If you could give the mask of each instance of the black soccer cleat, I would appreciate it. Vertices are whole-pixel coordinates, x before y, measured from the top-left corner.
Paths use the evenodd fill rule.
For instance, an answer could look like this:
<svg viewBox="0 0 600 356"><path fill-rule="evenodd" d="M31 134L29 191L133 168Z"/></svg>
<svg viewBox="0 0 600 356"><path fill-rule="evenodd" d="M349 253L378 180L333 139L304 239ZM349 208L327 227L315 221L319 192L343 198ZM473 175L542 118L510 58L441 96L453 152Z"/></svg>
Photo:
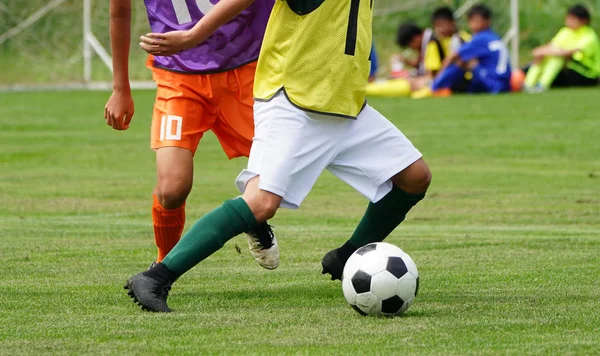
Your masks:
<svg viewBox="0 0 600 356"><path fill-rule="evenodd" d="M125 287L128 291L127 293L142 309L142 310L154 312L163 312L167 313L172 311L166 303L171 286L171 282L164 282L146 275L142 272L134 276L128 280Z"/></svg>
<svg viewBox="0 0 600 356"><path fill-rule="evenodd" d="M155 261L153 261L149 267L148 270L151 270L153 268L157 265L157 262ZM128 281L127 281L124 286L124 289L129 289L128 285Z"/></svg>
<svg viewBox="0 0 600 356"><path fill-rule="evenodd" d="M328 252L323 258L321 262L323 269L322 274L331 274L331 280L341 280L342 278L343 270L345 265L345 261L340 258L338 254L338 249L335 249Z"/></svg>

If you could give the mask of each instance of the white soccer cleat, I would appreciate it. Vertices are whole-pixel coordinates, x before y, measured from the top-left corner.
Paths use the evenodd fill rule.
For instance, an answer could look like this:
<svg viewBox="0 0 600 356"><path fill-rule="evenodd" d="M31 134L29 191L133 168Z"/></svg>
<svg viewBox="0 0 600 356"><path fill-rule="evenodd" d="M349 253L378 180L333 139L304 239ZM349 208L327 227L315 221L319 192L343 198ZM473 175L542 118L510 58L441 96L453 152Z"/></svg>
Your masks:
<svg viewBox="0 0 600 356"><path fill-rule="evenodd" d="M266 269L273 270L277 268L279 264L279 256L278 243L270 225L266 221L256 227L252 230L246 233L250 252L259 265Z"/></svg>

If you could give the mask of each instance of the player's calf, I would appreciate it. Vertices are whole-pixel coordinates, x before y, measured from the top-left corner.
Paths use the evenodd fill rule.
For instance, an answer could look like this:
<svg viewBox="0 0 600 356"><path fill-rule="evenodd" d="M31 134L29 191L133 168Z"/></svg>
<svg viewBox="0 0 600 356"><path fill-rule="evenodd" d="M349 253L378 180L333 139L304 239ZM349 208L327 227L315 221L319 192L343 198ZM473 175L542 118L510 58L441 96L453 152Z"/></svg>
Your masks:
<svg viewBox="0 0 600 356"><path fill-rule="evenodd" d="M323 274L330 274L332 279L341 279L346 261L357 249L369 243L383 241L405 218L410 209L423 199L431 181L431 172L423 160L419 159L401 172L391 178L394 183L392 190L379 201L370 203L362 219L351 237L344 245L327 253L322 260Z"/></svg>

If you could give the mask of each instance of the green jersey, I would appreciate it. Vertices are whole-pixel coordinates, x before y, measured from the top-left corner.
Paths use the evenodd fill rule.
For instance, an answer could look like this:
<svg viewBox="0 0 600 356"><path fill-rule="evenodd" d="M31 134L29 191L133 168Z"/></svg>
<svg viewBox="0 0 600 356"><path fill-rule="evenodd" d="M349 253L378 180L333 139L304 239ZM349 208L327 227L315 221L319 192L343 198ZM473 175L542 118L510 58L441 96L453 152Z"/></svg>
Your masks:
<svg viewBox="0 0 600 356"><path fill-rule="evenodd" d="M576 30L571 29L566 27L561 29L553 39L552 44L560 48L568 50L578 50L573 55L570 61L568 61L566 67L588 78L596 78L600 77L600 40L594 30L589 26L584 26Z"/></svg>

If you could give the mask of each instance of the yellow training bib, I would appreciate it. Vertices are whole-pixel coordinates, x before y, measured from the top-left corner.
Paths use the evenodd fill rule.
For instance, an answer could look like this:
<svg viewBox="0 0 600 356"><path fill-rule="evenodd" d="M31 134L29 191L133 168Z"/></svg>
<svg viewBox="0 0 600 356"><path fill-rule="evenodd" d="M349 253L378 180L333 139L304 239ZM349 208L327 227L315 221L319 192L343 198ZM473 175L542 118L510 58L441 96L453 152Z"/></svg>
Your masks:
<svg viewBox="0 0 600 356"><path fill-rule="evenodd" d="M372 41L372 10L373 0L278 0L271 14L262 45L255 78L254 95L257 100L269 100L281 90L284 90L289 100L294 104L306 110L353 118L357 116L365 104L365 90L368 80L370 65L370 53Z"/></svg>

